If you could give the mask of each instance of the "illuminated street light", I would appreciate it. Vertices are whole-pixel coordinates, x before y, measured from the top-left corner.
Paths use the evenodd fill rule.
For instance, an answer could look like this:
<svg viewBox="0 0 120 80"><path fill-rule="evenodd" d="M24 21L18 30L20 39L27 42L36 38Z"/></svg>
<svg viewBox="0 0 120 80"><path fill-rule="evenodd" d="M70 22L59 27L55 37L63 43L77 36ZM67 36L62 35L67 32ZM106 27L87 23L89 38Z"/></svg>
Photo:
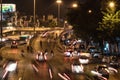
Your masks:
<svg viewBox="0 0 120 80"><path fill-rule="evenodd" d="M111 1L111 3L110 1L108 5L111 12L114 13L116 9L115 8L115 2Z"/></svg>
<svg viewBox="0 0 120 80"><path fill-rule="evenodd" d="M63 3L62 2L62 0L57 0L56 2L59 4Z"/></svg>
<svg viewBox="0 0 120 80"><path fill-rule="evenodd" d="M109 6L110 8L114 8L115 6L115 4L112 0L110 3L109 1Z"/></svg>
<svg viewBox="0 0 120 80"><path fill-rule="evenodd" d="M88 13L92 13L92 10L88 10Z"/></svg>
<svg viewBox="0 0 120 80"><path fill-rule="evenodd" d="M58 5L58 18L57 22L58 21L57 23L59 26L60 22L60 6L62 2L62 0L57 0L56 2Z"/></svg>
<svg viewBox="0 0 120 80"><path fill-rule="evenodd" d="M77 3L73 3L72 7L75 8L79 7L78 6L78 4Z"/></svg>

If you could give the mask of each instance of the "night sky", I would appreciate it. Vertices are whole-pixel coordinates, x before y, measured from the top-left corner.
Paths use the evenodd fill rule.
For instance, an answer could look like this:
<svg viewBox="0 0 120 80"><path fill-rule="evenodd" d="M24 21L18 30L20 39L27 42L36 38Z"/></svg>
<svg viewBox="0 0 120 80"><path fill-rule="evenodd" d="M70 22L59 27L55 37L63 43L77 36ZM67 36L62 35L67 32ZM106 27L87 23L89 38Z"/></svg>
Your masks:
<svg viewBox="0 0 120 80"><path fill-rule="evenodd" d="M46 14L44 15L51 14L58 16L57 15L57 7L58 9L56 2L56 0L36 0L36 14L39 16L43 15ZM33 13L33 1L35 0L3 0L3 3L15 3L16 5L17 11L20 11L18 12L23 13L27 15L32 15ZM63 3L61 5L61 16L64 17L67 10L72 4L75 0L63 0Z"/></svg>

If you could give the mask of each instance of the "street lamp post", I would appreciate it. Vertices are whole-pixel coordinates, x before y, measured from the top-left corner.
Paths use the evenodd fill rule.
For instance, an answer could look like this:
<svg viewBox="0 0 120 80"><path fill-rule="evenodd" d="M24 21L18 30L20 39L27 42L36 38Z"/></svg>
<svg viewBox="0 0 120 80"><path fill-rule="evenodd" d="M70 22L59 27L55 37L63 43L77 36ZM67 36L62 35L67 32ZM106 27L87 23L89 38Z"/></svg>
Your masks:
<svg viewBox="0 0 120 80"><path fill-rule="evenodd" d="M2 25L2 15L3 17L2 12L2 0L1 1L0 5L1 3L1 22L0 27L1 31L0 29L1 35L1 42L2 40L3 35L2 32L3 34Z"/></svg>
<svg viewBox="0 0 120 80"><path fill-rule="evenodd" d="M115 9L115 2L111 1L110 3L109 1L109 6L110 10L114 13Z"/></svg>
<svg viewBox="0 0 120 80"><path fill-rule="evenodd" d="M57 23L59 27L60 21L60 6L62 2L62 0L57 0L56 2L58 5L58 16Z"/></svg>
<svg viewBox="0 0 120 80"><path fill-rule="evenodd" d="M34 35L35 33L35 29L36 25L35 27L36 21L36 0L34 0L34 8L33 17L34 23L33 21L34 25Z"/></svg>

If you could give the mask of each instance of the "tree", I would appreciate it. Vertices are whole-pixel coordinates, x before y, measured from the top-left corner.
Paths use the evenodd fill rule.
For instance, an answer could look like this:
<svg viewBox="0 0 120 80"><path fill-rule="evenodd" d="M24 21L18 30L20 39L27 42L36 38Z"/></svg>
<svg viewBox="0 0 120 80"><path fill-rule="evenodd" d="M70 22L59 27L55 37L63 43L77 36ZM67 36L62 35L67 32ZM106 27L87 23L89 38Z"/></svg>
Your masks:
<svg viewBox="0 0 120 80"><path fill-rule="evenodd" d="M115 41L116 37L120 37L119 33L120 35L119 29L120 31L119 27L120 23L120 10L113 13L113 11L111 14L111 12L108 8L107 12L101 12L103 13L103 17L102 22L98 23L100 24L98 30L102 33L100 34L101 38L102 38L108 41L108 40L112 42L113 41Z"/></svg>

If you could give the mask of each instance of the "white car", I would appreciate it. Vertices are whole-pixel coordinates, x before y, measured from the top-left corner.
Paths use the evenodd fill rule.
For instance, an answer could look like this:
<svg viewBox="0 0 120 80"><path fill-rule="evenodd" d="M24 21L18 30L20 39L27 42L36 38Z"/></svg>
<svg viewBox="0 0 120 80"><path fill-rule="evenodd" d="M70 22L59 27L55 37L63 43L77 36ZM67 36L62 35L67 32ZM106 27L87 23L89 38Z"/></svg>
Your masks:
<svg viewBox="0 0 120 80"><path fill-rule="evenodd" d="M84 72L84 68L82 64L72 64L71 67L73 73L83 73Z"/></svg>
<svg viewBox="0 0 120 80"><path fill-rule="evenodd" d="M46 61L47 57L46 59L46 55L45 55L41 52L40 54L39 52L36 56L36 60L41 61Z"/></svg>
<svg viewBox="0 0 120 80"><path fill-rule="evenodd" d="M79 63L78 59L75 59L71 65L72 74L73 73L83 73L84 71L84 66L83 65Z"/></svg>
<svg viewBox="0 0 120 80"><path fill-rule="evenodd" d="M17 61L10 61L5 68L5 70L11 72L16 70L17 66Z"/></svg>
<svg viewBox="0 0 120 80"><path fill-rule="evenodd" d="M89 58L85 56L80 56L79 61L81 64L88 64L89 62Z"/></svg>
<svg viewBox="0 0 120 80"><path fill-rule="evenodd" d="M78 55L80 56L87 56L85 57L91 58L91 54L89 53L83 52Z"/></svg>
<svg viewBox="0 0 120 80"><path fill-rule="evenodd" d="M70 57L71 55L72 54L68 51L64 52L64 54L66 57Z"/></svg>
<svg viewBox="0 0 120 80"><path fill-rule="evenodd" d="M79 61L81 64L88 64L90 60L91 56L91 54L89 53L80 53L79 56L80 56Z"/></svg>

